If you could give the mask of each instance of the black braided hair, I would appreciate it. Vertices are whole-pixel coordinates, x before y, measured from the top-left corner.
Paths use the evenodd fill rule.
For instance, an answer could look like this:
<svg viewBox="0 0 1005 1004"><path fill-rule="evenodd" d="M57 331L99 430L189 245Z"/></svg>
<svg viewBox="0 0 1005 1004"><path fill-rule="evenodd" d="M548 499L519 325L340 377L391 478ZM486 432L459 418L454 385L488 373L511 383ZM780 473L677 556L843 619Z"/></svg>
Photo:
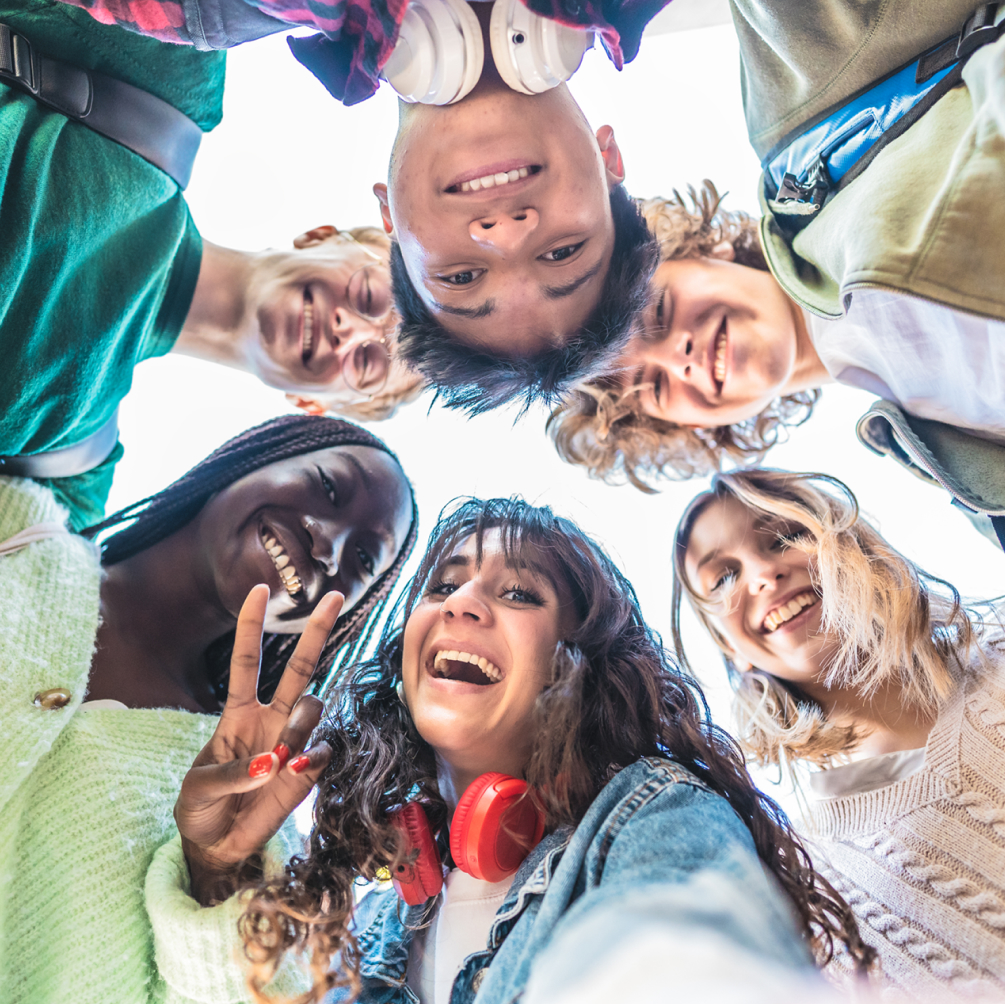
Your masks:
<svg viewBox="0 0 1005 1004"><path fill-rule="evenodd" d="M385 452L401 466L395 454L377 437L350 422L321 416L287 415L266 422L227 441L167 488L119 511L80 533L91 540L106 529L132 522L101 542L101 563L106 566L114 565L161 541L190 522L213 495L253 471L294 456L336 446L366 446ZM414 493L409 482L412 511L407 537L390 567L374 581L353 608L339 617L322 653L314 689L319 690L336 676L366 646L415 542L418 528L418 513ZM262 665L259 681L259 698L269 701L300 635L266 634L263 638ZM209 683L218 699L225 701L234 639L233 630L211 644L205 654Z"/></svg>

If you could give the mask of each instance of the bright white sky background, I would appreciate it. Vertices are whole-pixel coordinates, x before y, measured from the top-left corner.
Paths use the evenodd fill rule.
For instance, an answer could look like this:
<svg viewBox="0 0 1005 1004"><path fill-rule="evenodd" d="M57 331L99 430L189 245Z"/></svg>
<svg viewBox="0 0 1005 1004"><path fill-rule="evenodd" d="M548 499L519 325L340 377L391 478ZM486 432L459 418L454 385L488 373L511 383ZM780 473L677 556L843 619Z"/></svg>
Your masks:
<svg viewBox="0 0 1005 1004"><path fill-rule="evenodd" d="M280 35L230 51L223 124L205 138L187 195L197 225L206 238L222 245L251 250L289 246L294 236L318 224L343 227L380 224L371 184L383 180L396 121L396 100L386 85L371 101L344 109L293 58ZM517 493L573 518L608 549L638 590L647 619L669 640L671 576L668 543L683 506L706 482L671 484L658 496L645 496L628 486L608 487L560 461L543 432L545 411L533 410L515 425L512 413L494 413L471 421L430 404L428 393L389 421L369 426L398 453L415 487L421 512L420 545L443 505L458 495L496 496ZM638 58L619 75L599 49L589 52L571 87L592 125L613 124L624 156L629 191L636 196L666 195L709 176L728 195L727 206L756 212L757 160L747 144L741 109L737 48L731 24L645 37ZM981 598L1005 592L1005 556L974 531L944 493L913 478L892 461L873 456L854 438L854 420L866 409L871 396L850 388L829 386L809 423L768 456L770 465L797 470L821 470L846 480L892 544L933 573L954 582L966 596ZM230 436L288 409L283 396L246 375L180 356L143 362L120 412L121 437L126 449L113 486L109 512L162 488ZM691 620L692 657L719 722L728 726L728 689L719 656Z"/></svg>

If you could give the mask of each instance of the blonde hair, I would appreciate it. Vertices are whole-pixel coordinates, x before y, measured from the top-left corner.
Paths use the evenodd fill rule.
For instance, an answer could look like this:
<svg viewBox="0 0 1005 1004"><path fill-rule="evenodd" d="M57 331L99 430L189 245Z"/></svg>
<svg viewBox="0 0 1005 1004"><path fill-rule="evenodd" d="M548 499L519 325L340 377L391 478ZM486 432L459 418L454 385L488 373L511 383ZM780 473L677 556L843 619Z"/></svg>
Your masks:
<svg viewBox="0 0 1005 1004"><path fill-rule="evenodd" d="M659 479L684 480L718 471L727 457L739 463L757 463L784 435L784 430L807 420L821 391L814 389L778 398L755 417L729 425L694 430L644 414L634 389L622 389L619 377L607 374L580 384L552 413L546 426L563 461L585 466L591 475L611 484L627 482L650 494ZM649 228L660 243L660 262L711 256L718 245L727 242L733 246L735 263L767 271L767 266L758 239L758 221L742 211L722 210L722 199L713 183L706 178L697 191L689 186L686 200L676 189L671 197L636 200Z"/></svg>
<svg viewBox="0 0 1005 1004"><path fill-rule="evenodd" d="M327 401L322 394L316 398L330 413L358 421L381 421L392 417L400 406L416 399L428 385L419 372L409 371L413 378L410 382L398 382L394 390L376 394L369 398L347 403L339 400ZM337 236L347 235L355 242L373 247L386 254L390 252L390 239L380 228L366 226L342 231Z"/></svg>
<svg viewBox="0 0 1005 1004"><path fill-rule="evenodd" d="M955 587L930 575L899 553L861 516L855 495L840 480L826 475L760 469L715 475L710 490L691 500L678 525L674 543L673 635L680 658L686 663L680 629L681 600L686 595L699 620L726 655L734 692L734 709L741 746L762 766L798 759L824 766L853 749L861 737L854 727L828 722L821 707L791 684L760 671L737 673L728 659L731 647L713 622L707 602L691 587L683 565L695 519L711 504L731 497L769 523L802 526L806 532L786 542L808 554L813 585L821 597L821 632L831 634L839 643L823 681L826 686L848 686L867 698L888 682L900 683L904 704L932 714L951 692L982 622L962 605Z"/></svg>

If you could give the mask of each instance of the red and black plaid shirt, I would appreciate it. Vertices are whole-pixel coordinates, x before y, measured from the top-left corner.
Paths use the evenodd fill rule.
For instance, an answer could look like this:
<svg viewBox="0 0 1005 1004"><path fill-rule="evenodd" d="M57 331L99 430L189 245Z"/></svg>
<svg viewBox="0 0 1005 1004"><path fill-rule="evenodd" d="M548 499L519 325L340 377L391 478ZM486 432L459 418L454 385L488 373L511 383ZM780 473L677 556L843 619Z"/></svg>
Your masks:
<svg viewBox="0 0 1005 1004"><path fill-rule="evenodd" d="M290 43L296 57L317 75L333 95L349 106L370 97L378 87L380 70L391 56L408 0L245 0L264 13L291 26L309 26L322 34L307 38L290 38ZM670 0L522 0L534 12L571 26L593 28L599 35L613 63L619 70L636 56L645 25ZM193 40L186 27L182 4L177 0L65 0L88 11L97 20L172 43L192 44Z"/></svg>

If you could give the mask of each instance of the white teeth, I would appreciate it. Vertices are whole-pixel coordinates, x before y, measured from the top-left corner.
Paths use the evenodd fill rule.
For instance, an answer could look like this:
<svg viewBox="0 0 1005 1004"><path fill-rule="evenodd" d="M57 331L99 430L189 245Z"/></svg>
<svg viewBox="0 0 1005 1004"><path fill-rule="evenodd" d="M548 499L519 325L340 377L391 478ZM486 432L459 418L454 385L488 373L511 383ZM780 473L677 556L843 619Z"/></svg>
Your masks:
<svg viewBox="0 0 1005 1004"><path fill-rule="evenodd" d="M436 652L434 660L434 668L439 668L447 661L463 662L476 665L486 677L494 683L502 679L503 675L497 667L484 657L480 657L472 654L456 650L444 651Z"/></svg>
<svg viewBox="0 0 1005 1004"><path fill-rule="evenodd" d="M261 538L263 545L273 561L288 592L292 597L302 590L302 583L296 570L289 557L276 539L267 531L262 531Z"/></svg>
<svg viewBox="0 0 1005 1004"><path fill-rule="evenodd" d="M724 381L726 373L726 365L725 360L727 339L725 329L717 337L715 347L714 374L715 380L720 384Z"/></svg>
<svg viewBox="0 0 1005 1004"><path fill-rule="evenodd" d="M304 314L303 333L302 356L305 360L308 358L311 352L313 341L313 303L305 298L304 303Z"/></svg>
<svg viewBox="0 0 1005 1004"><path fill-rule="evenodd" d="M503 185L527 177L531 171L527 166L505 172L501 172L469 181L462 182L459 189L463 192L477 191Z"/></svg>
<svg viewBox="0 0 1005 1004"><path fill-rule="evenodd" d="M818 598L813 592L805 592L795 597L782 606L770 612L764 619L763 628L768 633L773 632L782 624L790 620L804 609L818 603Z"/></svg>

